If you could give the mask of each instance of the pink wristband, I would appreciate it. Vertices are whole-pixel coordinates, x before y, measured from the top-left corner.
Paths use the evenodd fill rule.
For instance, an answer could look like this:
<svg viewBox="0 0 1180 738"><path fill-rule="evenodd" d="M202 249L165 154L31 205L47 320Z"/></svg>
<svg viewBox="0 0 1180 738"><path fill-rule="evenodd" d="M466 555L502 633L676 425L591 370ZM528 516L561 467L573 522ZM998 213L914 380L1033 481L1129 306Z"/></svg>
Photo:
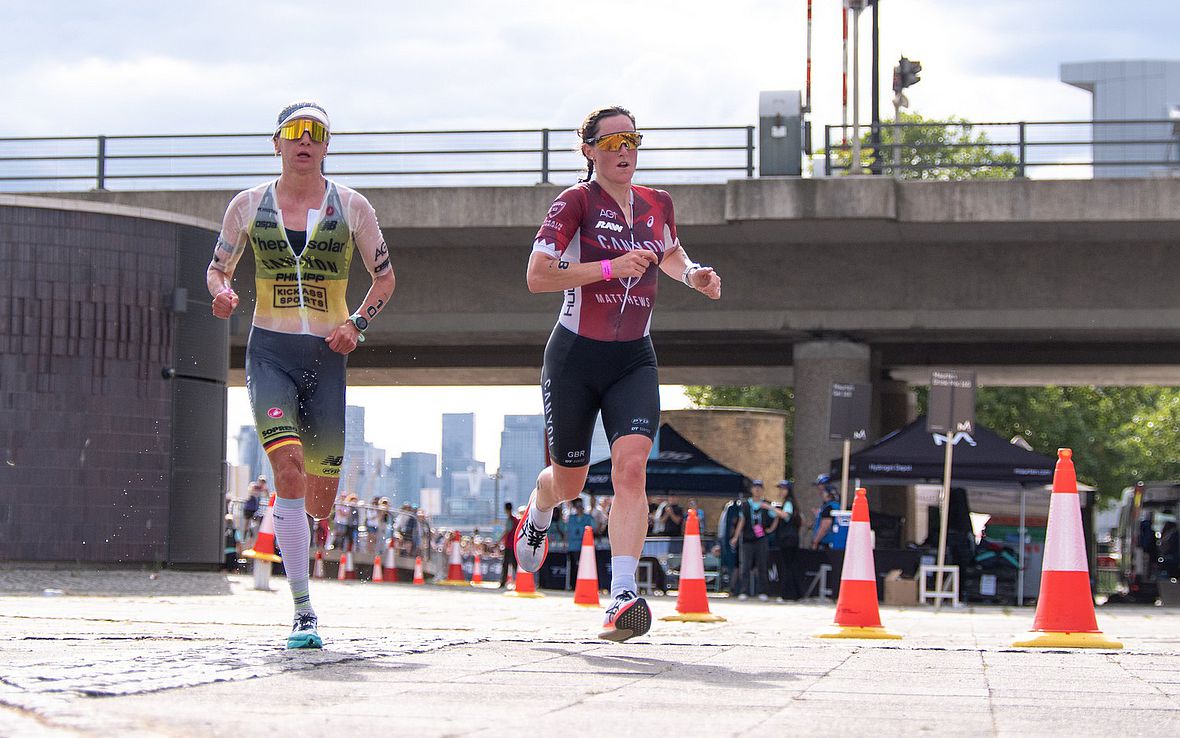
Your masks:
<svg viewBox="0 0 1180 738"><path fill-rule="evenodd" d="M611 263L609 259L600 261L602 276L604 280L610 280L612 277L612 270Z"/></svg>

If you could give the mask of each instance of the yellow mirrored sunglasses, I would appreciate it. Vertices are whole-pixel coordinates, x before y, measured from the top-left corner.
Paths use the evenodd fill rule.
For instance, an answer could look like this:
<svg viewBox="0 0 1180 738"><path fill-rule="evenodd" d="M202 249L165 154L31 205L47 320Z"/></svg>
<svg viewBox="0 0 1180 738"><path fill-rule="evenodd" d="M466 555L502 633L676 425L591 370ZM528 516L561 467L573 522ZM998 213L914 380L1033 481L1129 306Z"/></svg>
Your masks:
<svg viewBox="0 0 1180 738"><path fill-rule="evenodd" d="M309 133L313 142L325 142L328 137L328 128L323 124L314 120L301 118L287 122L278 129L278 137L287 140L300 140L304 133Z"/></svg>
<svg viewBox="0 0 1180 738"><path fill-rule="evenodd" d="M636 149L641 145L643 136L639 132L629 131L602 135L588 140L585 142L601 150L610 151L617 151L625 145L632 150Z"/></svg>

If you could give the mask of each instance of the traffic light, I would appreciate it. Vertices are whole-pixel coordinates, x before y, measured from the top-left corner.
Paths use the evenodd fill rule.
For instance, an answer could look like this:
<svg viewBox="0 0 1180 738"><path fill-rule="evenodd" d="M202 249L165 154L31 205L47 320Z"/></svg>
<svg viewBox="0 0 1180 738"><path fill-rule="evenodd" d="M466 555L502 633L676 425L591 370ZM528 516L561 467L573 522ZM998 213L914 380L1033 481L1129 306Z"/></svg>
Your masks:
<svg viewBox="0 0 1180 738"><path fill-rule="evenodd" d="M918 74L923 68L920 62L901 57L898 64L894 70L893 88L896 93L900 93L905 88L914 85L920 81Z"/></svg>

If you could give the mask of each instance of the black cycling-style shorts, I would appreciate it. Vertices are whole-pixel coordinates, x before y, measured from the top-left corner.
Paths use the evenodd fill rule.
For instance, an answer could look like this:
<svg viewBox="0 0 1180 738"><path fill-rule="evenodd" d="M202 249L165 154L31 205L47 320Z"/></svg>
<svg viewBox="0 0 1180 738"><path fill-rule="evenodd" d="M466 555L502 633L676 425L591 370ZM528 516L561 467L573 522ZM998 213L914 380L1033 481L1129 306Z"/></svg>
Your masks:
<svg viewBox="0 0 1180 738"><path fill-rule="evenodd" d="M600 411L609 444L624 435L640 435L654 439L659 423L660 408L657 361L650 337L624 342L600 341L580 336L558 324L554 329L545 348L541 382L547 441L552 464L565 467L580 467L588 464L594 425Z"/></svg>
<svg viewBox="0 0 1180 738"><path fill-rule="evenodd" d="M322 336L280 333L252 326L246 350L246 383L260 442L267 453L289 445L299 444L303 447L305 472L314 476L339 478L344 453L345 431L346 356L332 351Z"/></svg>

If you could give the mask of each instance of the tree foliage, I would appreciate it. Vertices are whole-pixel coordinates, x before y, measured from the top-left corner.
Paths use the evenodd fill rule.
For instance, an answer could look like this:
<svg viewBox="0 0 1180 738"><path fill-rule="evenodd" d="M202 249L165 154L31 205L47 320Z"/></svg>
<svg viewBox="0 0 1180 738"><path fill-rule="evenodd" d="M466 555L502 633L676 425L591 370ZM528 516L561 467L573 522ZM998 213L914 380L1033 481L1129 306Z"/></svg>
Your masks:
<svg viewBox="0 0 1180 738"><path fill-rule="evenodd" d="M901 113L901 123L908 124L897 128L887 121L881 123L881 163L884 174L903 179L939 180L988 179L1010 179L1016 177L1018 157L991 140L986 132L978 130L978 126L953 116L946 120L931 121L916 113ZM870 131L862 137L861 157L863 170L868 172L873 160ZM850 150L833 147L832 157L836 166L847 167L852 159ZM899 144L897 165L894 156L894 142Z"/></svg>
<svg viewBox="0 0 1180 738"><path fill-rule="evenodd" d="M1180 389L1168 387L1049 386L1045 387L983 387L977 391L976 421L1005 438L1020 436L1036 451L1055 458L1057 447L1072 448L1079 480L1096 487L1103 498L1115 501L1123 488L1141 480L1180 479ZM773 408L788 412L788 463L793 429L794 395L789 388L716 386L686 387L686 394L699 406L732 406ZM926 410L927 387L917 387L919 413Z"/></svg>

